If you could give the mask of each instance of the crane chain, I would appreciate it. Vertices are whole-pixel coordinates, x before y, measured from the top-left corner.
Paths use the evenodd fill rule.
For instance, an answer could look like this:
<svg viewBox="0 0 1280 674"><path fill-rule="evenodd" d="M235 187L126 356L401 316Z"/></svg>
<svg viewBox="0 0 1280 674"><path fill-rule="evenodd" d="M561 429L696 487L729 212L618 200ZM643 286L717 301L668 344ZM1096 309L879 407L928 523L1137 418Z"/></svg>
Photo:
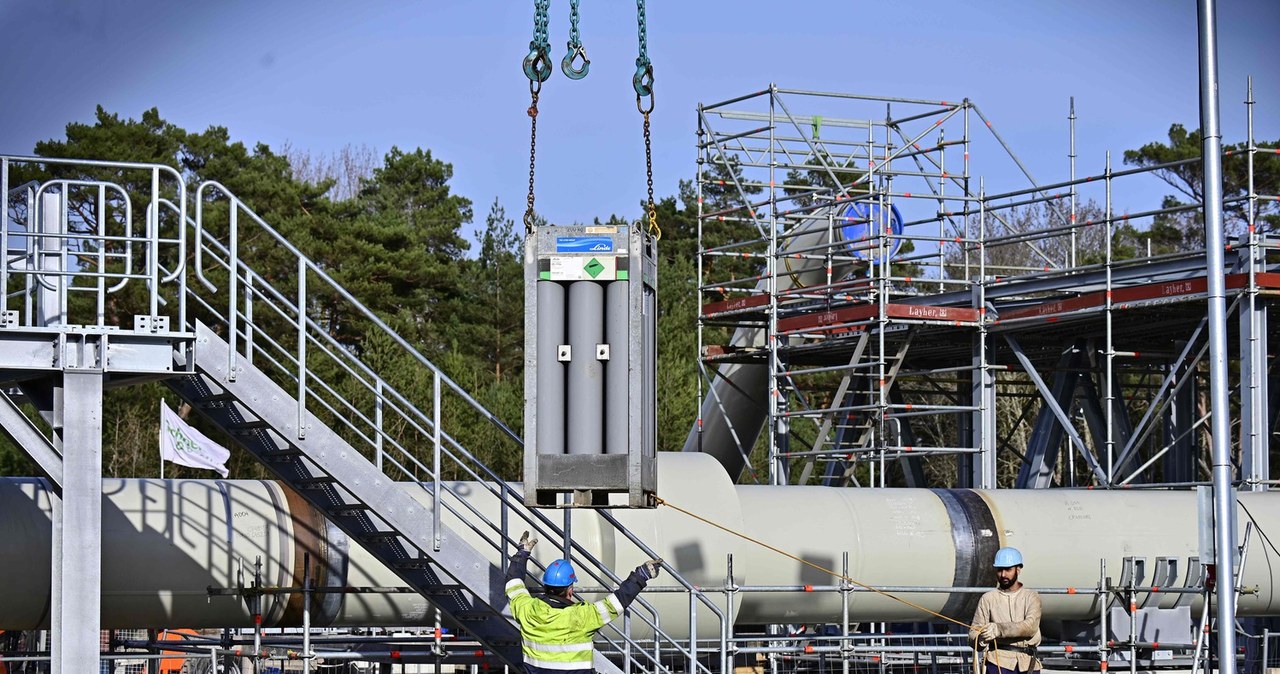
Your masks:
<svg viewBox="0 0 1280 674"><path fill-rule="evenodd" d="M541 84L538 80L530 80L531 102L527 112L531 120L529 176L527 199L527 207L523 217L523 222L527 232L531 232L535 225L535 188L536 154L538 102Z"/></svg>
<svg viewBox="0 0 1280 674"><path fill-rule="evenodd" d="M537 135L537 120L539 96L542 83L550 77L552 68L550 58L550 47L548 35L549 11L550 0L534 0L535 14L534 18L533 37L530 43L530 50L523 62L523 70L530 83L531 103L527 111L531 121L529 181L526 210L522 219L528 232L534 228L535 216L534 206L535 200L536 149Z"/></svg>
<svg viewBox="0 0 1280 674"><path fill-rule="evenodd" d="M650 115L654 108L654 81L653 68L647 52L647 21L645 0L637 0L638 43L639 47L636 62L636 71L633 77L633 87L636 93L637 110L643 115L643 133L645 148L645 157L647 192L647 202L646 215L648 232L656 239L661 239L661 231L658 225L653 188L652 163L652 149Z"/></svg>
<svg viewBox="0 0 1280 674"><path fill-rule="evenodd" d="M535 0L534 34L530 44L530 50L523 62L523 69L528 79L532 81L545 82L550 76L552 68L550 58L550 47L548 35L548 27L549 19L548 15L550 0Z"/></svg>
<svg viewBox="0 0 1280 674"><path fill-rule="evenodd" d="M579 26L579 0L571 0L570 15L570 35L567 44L568 51L561 63L561 67L564 74L571 79L576 80L582 79L588 74L590 62L585 49L581 42ZM581 58L581 66L575 67L575 61Z"/></svg>

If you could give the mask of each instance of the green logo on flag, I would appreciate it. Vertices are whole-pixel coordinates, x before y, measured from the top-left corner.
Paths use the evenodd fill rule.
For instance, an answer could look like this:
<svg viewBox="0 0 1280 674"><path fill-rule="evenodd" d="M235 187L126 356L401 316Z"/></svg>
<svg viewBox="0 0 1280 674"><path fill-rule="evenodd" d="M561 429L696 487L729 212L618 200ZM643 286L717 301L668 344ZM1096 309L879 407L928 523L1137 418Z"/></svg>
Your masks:
<svg viewBox="0 0 1280 674"><path fill-rule="evenodd" d="M597 258L591 258L584 266L584 271L593 278L597 277L605 270L605 266Z"/></svg>

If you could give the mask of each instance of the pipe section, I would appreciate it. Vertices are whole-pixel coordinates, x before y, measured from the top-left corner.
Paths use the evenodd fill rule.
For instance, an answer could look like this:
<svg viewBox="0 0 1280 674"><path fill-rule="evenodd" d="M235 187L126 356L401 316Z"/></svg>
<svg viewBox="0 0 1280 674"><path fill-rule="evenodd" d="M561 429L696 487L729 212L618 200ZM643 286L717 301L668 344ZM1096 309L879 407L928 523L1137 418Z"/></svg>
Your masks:
<svg viewBox="0 0 1280 674"><path fill-rule="evenodd" d="M764 365L734 363L720 366L704 398L699 416L701 423L690 430L682 451L707 454L716 458L735 481L745 467L746 458L742 448L749 450L755 446L767 417L768 367ZM809 221L779 243L779 253L802 252L813 254L827 250L831 241L844 241L847 249L832 259L832 272L828 275L825 261L821 259L778 257L786 267L774 278L776 293L781 294L799 288L822 285L837 281L853 273L866 264L857 257L867 255L867 241L845 240L845 228L835 226L832 219L840 219L836 212L844 206L816 209ZM729 343L734 347L764 347L767 334L764 328L737 328ZM769 278L758 281L756 292L768 292Z"/></svg>
<svg viewBox="0 0 1280 674"><path fill-rule="evenodd" d="M839 570L842 554L849 553L851 578L874 586L967 587L994 585L991 564L997 547L1018 546L1027 561L1022 579L1031 587L1097 587L1101 559L1116 578L1124 557L1175 557L1184 576L1187 558L1198 557L1196 495L1191 492L1047 490L846 489L823 487L734 486L712 457L665 452L658 463L664 500L825 568ZM300 587L302 555L313 559L313 573L322 587L381 587L404 585L392 572L326 522L306 503L270 481L104 480L102 628L248 627L253 621L242 600L229 596L206 597L208 586L231 587L252 581L255 561L260 558L264 585ZM666 507L651 510L619 509L613 515L696 586L724 588L729 554L734 556L734 582L740 586L770 586L777 591L737 593L731 618L738 625L840 621L840 593L797 591L803 585L837 585L839 580ZM36 629L48 624L50 587L50 508L47 484L37 479L0 479L0 570L5 600L0 603L0 629ZM314 625L427 625L435 620L424 599L414 594L329 594L315 601ZM573 540L621 576L648 558L593 510L571 511ZM1241 596L1237 612L1243 616L1280 615L1280 597L1275 592L1280 556L1267 546L1254 545L1241 584L1258 591ZM926 618L915 610L874 593L856 592L850 596L850 618L857 621L906 621ZM1043 595L1045 619L1092 620L1099 612L1096 596L1084 593ZM688 597L682 593L649 592L642 597L659 611L664 629L677 636L688 631ZM1259 530L1275 541L1280 535L1280 494L1240 493ZM479 550L491 550L491 531L462 506L443 513L444 524ZM909 595L911 601L961 620L970 619L976 594L939 592ZM268 595L263 598L264 626L298 626L300 596ZM501 505L484 484L456 485L472 507L492 522L500 522ZM559 555L562 542L545 539L535 552L544 565ZM708 610L698 611L700 635L718 629ZM577 560L582 585L596 585L585 562ZM518 517L509 517L515 539L525 527ZM431 491L406 485L425 504ZM709 597L723 609L726 595L712 592ZM458 520L454 512L468 513L469 524ZM1168 587L1182 587L1186 578L1176 578Z"/></svg>

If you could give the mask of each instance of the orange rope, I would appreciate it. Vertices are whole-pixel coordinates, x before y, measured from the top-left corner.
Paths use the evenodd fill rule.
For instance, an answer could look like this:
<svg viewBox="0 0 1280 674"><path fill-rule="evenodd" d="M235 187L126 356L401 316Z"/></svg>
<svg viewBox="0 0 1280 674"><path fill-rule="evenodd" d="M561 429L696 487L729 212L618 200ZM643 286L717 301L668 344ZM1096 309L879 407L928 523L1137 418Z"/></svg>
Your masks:
<svg viewBox="0 0 1280 674"><path fill-rule="evenodd" d="M923 612L970 630L976 629L973 625L957 620L895 595L891 593L861 582L833 570L811 562L764 542L710 520L673 504L661 498L656 498L656 502L737 537L770 550L819 571Z"/></svg>
<svg viewBox="0 0 1280 674"><path fill-rule="evenodd" d="M928 614L972 631L975 626L942 614L888 592L856 580L836 571L811 562L764 542L675 505L659 497L655 497L657 504L666 506L715 528L772 551L814 569ZM974 674L981 674L982 669L981 662L985 660L985 647L980 654L979 647L979 640L975 639L973 645L973 658Z"/></svg>

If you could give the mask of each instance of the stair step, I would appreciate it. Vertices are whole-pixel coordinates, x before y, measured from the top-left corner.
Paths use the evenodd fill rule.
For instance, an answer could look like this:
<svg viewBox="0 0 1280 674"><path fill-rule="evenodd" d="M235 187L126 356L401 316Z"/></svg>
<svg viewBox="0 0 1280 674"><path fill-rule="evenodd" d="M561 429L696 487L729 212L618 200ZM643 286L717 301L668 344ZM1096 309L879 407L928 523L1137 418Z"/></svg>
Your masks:
<svg viewBox="0 0 1280 674"><path fill-rule="evenodd" d="M371 541L379 541L394 540L403 537L401 533L393 531L376 531L372 532L364 532L358 535L362 540Z"/></svg>
<svg viewBox="0 0 1280 674"><path fill-rule="evenodd" d="M390 565L395 568L408 569L419 569L428 568L431 562L427 559L420 558L418 559L408 559L394 560L390 562Z"/></svg>
<svg viewBox="0 0 1280 674"><path fill-rule="evenodd" d="M290 459L305 455L302 450L291 446L290 447L282 448L271 451L263 452L259 455L266 460L283 459Z"/></svg>
<svg viewBox="0 0 1280 674"><path fill-rule="evenodd" d="M296 478L293 480L295 488L305 489L332 486L338 481L331 476L315 476L317 477Z"/></svg>
<svg viewBox="0 0 1280 674"><path fill-rule="evenodd" d="M351 503L330 507L329 514L333 517L357 517L366 514L371 510L368 505L361 503Z"/></svg>
<svg viewBox="0 0 1280 674"><path fill-rule="evenodd" d="M460 611L453 614L452 617L460 622L482 622L487 621L496 617L492 612L486 611Z"/></svg>
<svg viewBox="0 0 1280 674"><path fill-rule="evenodd" d="M211 403L220 402L233 402L238 400L238 397L229 391L224 390L216 393L211 392L201 397L198 403L203 406L207 406Z"/></svg>
<svg viewBox="0 0 1280 674"><path fill-rule="evenodd" d="M227 423L225 427L228 431L234 433L248 431L267 430L272 428L270 424L263 420L258 419Z"/></svg>
<svg viewBox="0 0 1280 674"><path fill-rule="evenodd" d="M469 592L463 585L441 585L430 587L421 591L421 594L428 596L444 596L458 592Z"/></svg>

